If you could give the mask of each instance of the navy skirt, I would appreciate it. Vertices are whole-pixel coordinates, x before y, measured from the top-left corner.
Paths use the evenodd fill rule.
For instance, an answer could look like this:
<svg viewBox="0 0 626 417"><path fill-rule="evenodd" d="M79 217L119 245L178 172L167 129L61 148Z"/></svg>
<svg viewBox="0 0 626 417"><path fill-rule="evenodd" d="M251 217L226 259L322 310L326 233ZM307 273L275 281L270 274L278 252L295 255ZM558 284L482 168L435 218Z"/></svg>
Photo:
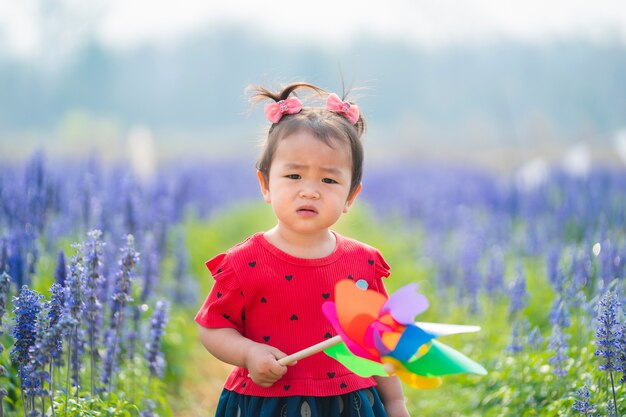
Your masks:
<svg viewBox="0 0 626 417"><path fill-rule="evenodd" d="M224 389L220 397L215 417L387 417L386 413L376 389L373 387L359 390L338 396L315 397L311 396L267 397L252 396L240 394Z"/></svg>

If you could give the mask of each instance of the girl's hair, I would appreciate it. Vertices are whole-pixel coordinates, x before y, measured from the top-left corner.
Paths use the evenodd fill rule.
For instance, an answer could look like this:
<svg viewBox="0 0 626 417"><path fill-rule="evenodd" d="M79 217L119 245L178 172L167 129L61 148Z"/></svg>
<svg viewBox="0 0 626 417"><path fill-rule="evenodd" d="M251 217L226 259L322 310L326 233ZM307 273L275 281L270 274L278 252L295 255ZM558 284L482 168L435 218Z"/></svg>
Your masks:
<svg viewBox="0 0 626 417"><path fill-rule="evenodd" d="M323 143L333 148L336 143L343 143L349 146L351 152L352 168L350 196L356 191L362 180L362 175L364 154L361 139L365 130L365 122L361 114L358 121L353 125L341 114L330 111L323 107L303 107L300 112L293 114L284 114L280 121L271 125L261 154L257 162L257 169L261 172L266 183L269 183L269 173L273 158L280 140L296 132L303 130L310 132ZM306 89L311 90L321 97L328 95L326 91L312 84L300 82L287 85L280 92L273 92L259 86L250 86L252 93L251 100L258 101L265 99L270 99L276 102L286 99L298 89Z"/></svg>

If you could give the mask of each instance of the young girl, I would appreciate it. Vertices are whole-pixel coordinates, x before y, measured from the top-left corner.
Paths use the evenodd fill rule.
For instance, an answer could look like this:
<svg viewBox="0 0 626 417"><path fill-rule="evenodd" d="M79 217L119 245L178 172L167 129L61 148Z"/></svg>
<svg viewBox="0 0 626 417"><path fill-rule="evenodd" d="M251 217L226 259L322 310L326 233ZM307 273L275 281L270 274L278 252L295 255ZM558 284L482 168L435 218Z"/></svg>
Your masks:
<svg viewBox="0 0 626 417"><path fill-rule="evenodd" d="M200 341L215 358L236 366L226 381L216 412L217 417L269 417L408 416L400 383L396 377L361 378L353 373L322 352L283 367L277 360L337 334L322 313L322 303L333 299L334 286L340 279L365 280L370 288L386 294L382 278L389 276L389 268L379 251L367 245L335 233L331 228L343 213L347 213L361 189L363 154L361 139L365 124L357 106L343 101L334 94L328 95L325 107L306 107L291 93L300 89L308 89L325 96L323 89L306 83L294 83L277 94L257 86L253 99L270 99L275 102L266 106L265 113L272 124L258 165L258 179L264 200L271 205L277 220L276 226L263 233L257 233L206 263L216 282L195 319L200 326Z"/></svg>

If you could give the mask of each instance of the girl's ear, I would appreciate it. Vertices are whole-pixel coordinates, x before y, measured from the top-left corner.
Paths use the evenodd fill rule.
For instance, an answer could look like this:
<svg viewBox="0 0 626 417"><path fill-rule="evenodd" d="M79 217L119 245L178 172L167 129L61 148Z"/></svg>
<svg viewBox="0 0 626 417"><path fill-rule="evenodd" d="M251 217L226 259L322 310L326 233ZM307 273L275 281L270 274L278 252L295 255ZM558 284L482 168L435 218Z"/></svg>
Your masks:
<svg viewBox="0 0 626 417"><path fill-rule="evenodd" d="M259 170L257 170L257 176L262 194L264 199L266 203L271 203L269 188L268 184L266 182L262 172Z"/></svg>
<svg viewBox="0 0 626 417"><path fill-rule="evenodd" d="M350 195L349 196L344 206L343 213L348 213L348 212L350 208L357 196L360 192L362 188L362 184L359 184L356 190Z"/></svg>

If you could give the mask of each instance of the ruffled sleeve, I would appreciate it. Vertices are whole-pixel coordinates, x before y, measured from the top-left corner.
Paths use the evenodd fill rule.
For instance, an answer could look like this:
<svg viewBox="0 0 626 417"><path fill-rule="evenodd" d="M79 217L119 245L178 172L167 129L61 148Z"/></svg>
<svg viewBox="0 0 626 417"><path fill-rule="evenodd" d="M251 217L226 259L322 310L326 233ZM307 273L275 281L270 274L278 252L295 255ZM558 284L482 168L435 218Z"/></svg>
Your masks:
<svg viewBox="0 0 626 417"><path fill-rule="evenodd" d="M381 293L386 296L388 295L383 282L383 278L389 277L390 273L390 267L384 259L381 253L376 249L374 249L374 279L373 286L375 290Z"/></svg>
<svg viewBox="0 0 626 417"><path fill-rule="evenodd" d="M195 321L201 326L209 328L233 328L243 334L244 300L237 276L234 269L230 263L228 254L223 253L206 262L206 265L214 278L215 282L203 305L195 317Z"/></svg>
<svg viewBox="0 0 626 417"><path fill-rule="evenodd" d="M375 269L376 277L378 278L385 277L385 278L389 276L390 274L390 267L384 259L381 253L377 250L375 250Z"/></svg>

